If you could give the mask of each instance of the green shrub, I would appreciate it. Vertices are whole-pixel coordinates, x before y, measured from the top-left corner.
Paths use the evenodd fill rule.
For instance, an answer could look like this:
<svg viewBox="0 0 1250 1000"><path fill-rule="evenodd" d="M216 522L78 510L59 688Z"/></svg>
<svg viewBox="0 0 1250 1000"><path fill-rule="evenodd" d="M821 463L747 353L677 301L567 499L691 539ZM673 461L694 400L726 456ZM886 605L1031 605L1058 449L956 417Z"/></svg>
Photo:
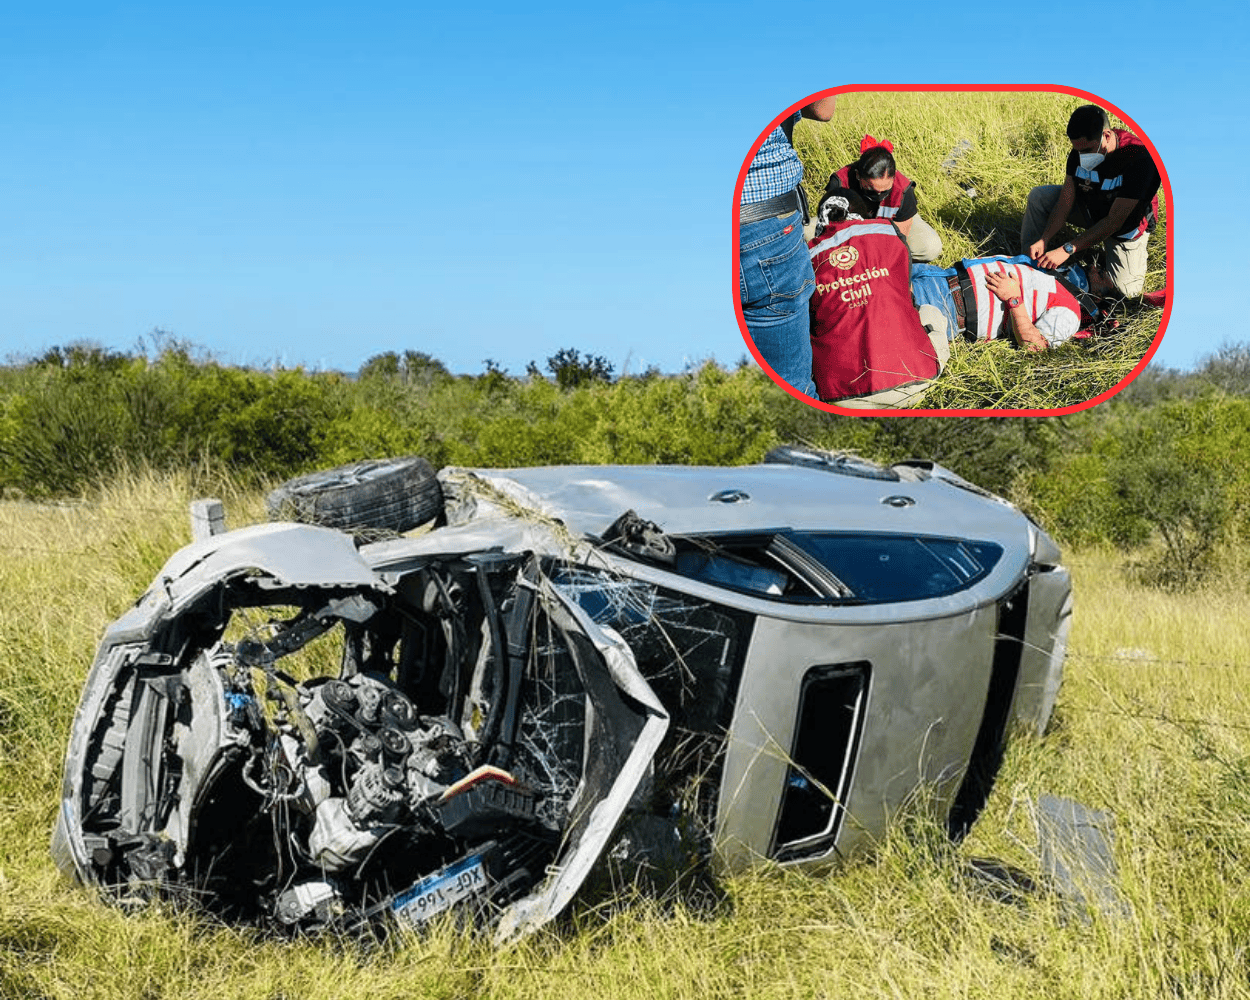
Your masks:
<svg viewBox="0 0 1250 1000"><path fill-rule="evenodd" d="M1160 552L1139 566L1146 579L1167 587L1181 587L1203 580L1215 565L1220 545L1233 534L1241 530L1250 507L1250 477L1242 459L1250 445L1250 400L1213 396L1190 401L1171 402L1138 412L1125 429L1131 440L1109 463L1108 475L1116 494L1120 515L1117 542L1130 545L1153 533L1161 543Z"/></svg>
<svg viewBox="0 0 1250 1000"><path fill-rule="evenodd" d="M382 369L355 381L338 374L237 369L195 358L183 347L169 347L155 361L82 352L0 369L0 487L39 497L79 495L126 468L221 470L257 484L366 457L416 453L436 464L503 467L568 463L657 463L727 465L755 462L777 443L800 442L888 462L917 458L938 461L971 481L1016 501L1066 545L1117 545L1146 580L1169 587L1187 587L1209 576L1228 541L1250 537L1250 473L1240 458L1250 451L1250 397L1219 393L1203 377L1159 378L1145 391L1061 419L845 417L814 409L780 391L758 369L744 364L730 371L711 363L672 377L652 372L611 382L596 378L566 389L541 375L516 380L491 367L482 376L443 376L439 362L422 354L411 367L430 376L409 378ZM1244 351L1229 347L1217 361L1227 385L1238 388Z"/></svg>
<svg viewBox="0 0 1250 1000"><path fill-rule="evenodd" d="M10 478L5 483L35 497L74 493L111 475L126 452L141 453L150 447L153 427L159 427L160 398L146 394L137 383L141 378L142 362L129 361L125 366L103 366L90 363L70 367L32 366L23 391L6 399L3 437L0 441L0 466Z"/></svg>

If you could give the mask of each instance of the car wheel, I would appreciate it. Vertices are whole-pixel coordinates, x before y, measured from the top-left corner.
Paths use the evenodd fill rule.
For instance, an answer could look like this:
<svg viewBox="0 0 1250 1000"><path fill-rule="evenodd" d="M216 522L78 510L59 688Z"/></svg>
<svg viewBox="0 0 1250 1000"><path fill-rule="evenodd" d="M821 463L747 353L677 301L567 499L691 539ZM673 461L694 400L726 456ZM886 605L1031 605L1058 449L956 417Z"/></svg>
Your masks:
<svg viewBox="0 0 1250 1000"><path fill-rule="evenodd" d="M269 493L265 502L270 520L290 520L346 530L377 530L403 532L440 516L443 512L443 496L441 486L431 465L423 457L408 457L363 461L305 475L288 481Z"/></svg>
<svg viewBox="0 0 1250 1000"><path fill-rule="evenodd" d="M863 478L893 481L900 481L900 476L896 471L854 455L840 454L817 448L791 444L780 446L769 451L764 457L764 464L782 464L803 466Z"/></svg>

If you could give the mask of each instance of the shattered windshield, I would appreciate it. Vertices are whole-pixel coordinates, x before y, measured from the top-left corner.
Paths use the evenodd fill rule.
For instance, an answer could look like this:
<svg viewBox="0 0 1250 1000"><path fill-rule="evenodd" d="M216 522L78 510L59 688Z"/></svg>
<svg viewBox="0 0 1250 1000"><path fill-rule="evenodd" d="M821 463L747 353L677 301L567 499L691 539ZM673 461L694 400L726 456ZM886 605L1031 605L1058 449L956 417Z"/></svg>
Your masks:
<svg viewBox="0 0 1250 1000"><path fill-rule="evenodd" d="M683 832L694 842L710 845L724 745L738 691L741 669L750 641L755 616L664 587L592 569L565 565L553 574L554 586L584 609L597 624L610 627L624 639L634 653L640 672L672 715L669 731L657 757L665 763L662 779L657 775L653 812L679 816Z"/></svg>

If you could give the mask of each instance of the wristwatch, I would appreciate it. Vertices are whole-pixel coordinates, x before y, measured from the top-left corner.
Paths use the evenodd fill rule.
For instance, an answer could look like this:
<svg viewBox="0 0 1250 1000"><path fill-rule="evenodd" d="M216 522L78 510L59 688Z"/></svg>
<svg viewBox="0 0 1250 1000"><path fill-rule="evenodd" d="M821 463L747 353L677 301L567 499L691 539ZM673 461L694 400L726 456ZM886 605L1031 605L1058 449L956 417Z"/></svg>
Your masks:
<svg viewBox="0 0 1250 1000"><path fill-rule="evenodd" d="M1071 242L1066 242L1062 247L1063 251L1070 256L1075 253L1075 245Z"/></svg>
<svg viewBox="0 0 1250 1000"><path fill-rule="evenodd" d="M1008 308L1014 308L1021 305L1023 301L1021 297L1014 297L1009 299L1006 304Z"/></svg>

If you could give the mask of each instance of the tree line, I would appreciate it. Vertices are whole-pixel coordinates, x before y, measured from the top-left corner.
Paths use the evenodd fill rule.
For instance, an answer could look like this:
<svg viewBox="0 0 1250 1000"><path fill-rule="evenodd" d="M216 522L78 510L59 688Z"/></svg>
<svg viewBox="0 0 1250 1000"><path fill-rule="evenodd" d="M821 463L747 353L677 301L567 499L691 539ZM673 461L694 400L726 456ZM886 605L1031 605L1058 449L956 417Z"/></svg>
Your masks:
<svg viewBox="0 0 1250 1000"><path fill-rule="evenodd" d="M264 485L301 472L367 457L421 453L434 464L493 467L574 463L727 465L756 462L777 443L801 442L890 462L912 457L938 461L966 478L1013 500L1067 544L1109 544L1123 548L1144 576L1166 586L1185 586L1203 578L1246 530L1250 497L1250 345L1227 346L1189 372L1151 367L1115 398L1087 411L1056 418L968 418L846 417L814 410L784 394L746 360L732 368L709 362L678 374L616 375L607 360L567 347L517 378L489 360L478 375L454 375L438 359L414 350L372 357L355 376L296 368L250 369L223 365L182 344L166 344L153 356L74 345L0 367L0 486L7 497L50 498L82 495L128 466L182 467L195 462Z"/></svg>

